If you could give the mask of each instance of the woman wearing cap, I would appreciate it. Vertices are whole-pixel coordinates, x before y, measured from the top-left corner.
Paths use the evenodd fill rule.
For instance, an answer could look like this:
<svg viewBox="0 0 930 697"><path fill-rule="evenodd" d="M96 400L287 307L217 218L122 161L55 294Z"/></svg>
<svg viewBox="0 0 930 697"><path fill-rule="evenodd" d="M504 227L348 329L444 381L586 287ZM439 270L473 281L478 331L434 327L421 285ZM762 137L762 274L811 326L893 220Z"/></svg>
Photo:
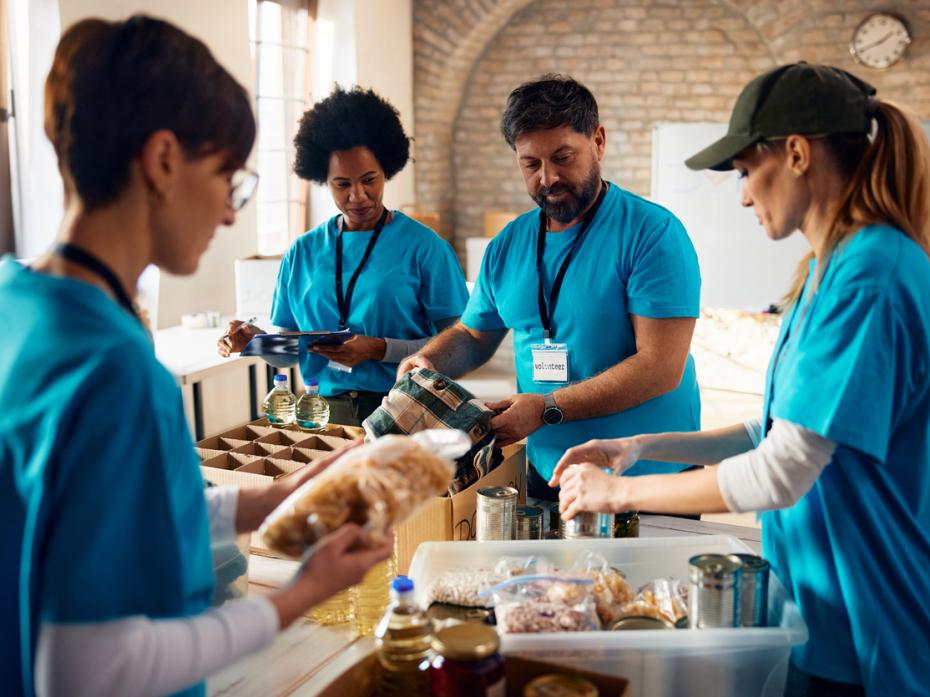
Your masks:
<svg viewBox="0 0 930 697"><path fill-rule="evenodd" d="M368 569L392 550L349 551L360 538L358 527L340 529L312 554L289 585L263 598L248 598L209 610L214 582L210 547L256 528L275 505L314 473L310 468L258 489L211 488L206 495L176 384L158 360L129 299L140 274L150 262L173 274L193 274L217 227L232 224L255 179L242 169L254 141L255 127L248 95L200 42L164 21L138 16L119 23L85 19L63 32L46 84L45 130L54 146L64 182L66 208L58 245L28 268L7 257L0 264L0 322L10 331L0 346L0 567L1 692L18 695L109 695L204 694L204 677L271 642L278 631L328 596L360 580Z"/></svg>
<svg viewBox="0 0 930 697"><path fill-rule="evenodd" d="M742 205L753 207L768 237L780 241L800 229L812 248L794 283L768 374L762 420L706 433L646 435L610 441L593 441L567 451L552 480L562 484L561 509L569 518L579 511L642 509L663 512L763 511L763 553L800 607L810 630L810 642L794 650L788 695L885 695L926 694L930 663L930 258L930 163L927 140L913 116L875 96L875 89L843 70L801 63L782 67L753 80L737 99L727 136L687 161L692 169L737 170L743 180ZM622 470L641 458L720 466L683 474L631 478L607 476L595 465Z"/></svg>
<svg viewBox="0 0 930 697"><path fill-rule="evenodd" d="M357 335L341 346L313 346L299 354L303 380L317 379L330 405L330 422L357 426L377 407L395 382L397 363L421 348L434 334L458 320L468 298L462 270L450 246L426 226L383 204L385 182L402 170L409 158L409 142L395 108L369 89L336 90L305 113L295 140L297 148L295 172L309 181L328 185L339 214L299 238L283 257L271 310L271 323L285 330L349 330ZM251 338L263 330L234 321L218 344L221 356L242 350Z"/></svg>

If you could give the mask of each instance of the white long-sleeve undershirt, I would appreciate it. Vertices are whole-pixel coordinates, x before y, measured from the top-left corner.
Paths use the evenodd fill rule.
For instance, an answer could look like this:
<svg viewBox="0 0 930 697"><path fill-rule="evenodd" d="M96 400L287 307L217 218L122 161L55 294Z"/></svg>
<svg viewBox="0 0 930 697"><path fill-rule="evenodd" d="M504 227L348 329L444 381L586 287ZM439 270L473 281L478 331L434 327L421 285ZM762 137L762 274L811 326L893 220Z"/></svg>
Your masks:
<svg viewBox="0 0 930 697"><path fill-rule="evenodd" d="M169 620L153 620L142 615L95 623L42 623L39 632L35 669L37 694L41 697L115 695L138 697L170 694L200 682L224 667L270 644L279 631L279 616L268 598L251 598L232 602L192 617ZM234 540L238 489L234 487L212 487L205 490L212 543L220 544Z"/></svg>
<svg viewBox="0 0 930 697"><path fill-rule="evenodd" d="M762 438L762 421L750 421L743 425L756 448L722 461L717 468L717 479L722 497L730 510L736 512L772 510L791 506L810 490L814 483L831 460L836 447L836 443L811 430L785 420L775 419L771 430Z"/></svg>

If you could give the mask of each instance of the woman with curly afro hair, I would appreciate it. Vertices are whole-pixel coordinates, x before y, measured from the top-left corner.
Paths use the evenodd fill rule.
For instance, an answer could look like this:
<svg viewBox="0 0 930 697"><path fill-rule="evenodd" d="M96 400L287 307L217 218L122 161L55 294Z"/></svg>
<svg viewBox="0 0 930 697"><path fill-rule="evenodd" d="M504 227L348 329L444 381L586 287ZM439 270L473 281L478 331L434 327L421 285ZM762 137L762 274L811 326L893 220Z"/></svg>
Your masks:
<svg viewBox="0 0 930 697"><path fill-rule="evenodd" d="M318 380L321 394L330 402L330 422L358 426L381 402L394 383L398 363L421 348L434 334L457 321L468 299L462 270L450 246L427 227L400 212L386 207L383 201L385 182L401 171L409 159L409 142L395 108L375 92L358 87L348 90L338 87L304 114L297 134L295 172L304 179L328 186L339 214L300 237L285 254L281 264L271 311L271 322L284 330L348 330L356 336L339 346L316 345L301 351L299 358L303 381ZM261 329L234 321L218 344L222 356L241 350Z"/></svg>

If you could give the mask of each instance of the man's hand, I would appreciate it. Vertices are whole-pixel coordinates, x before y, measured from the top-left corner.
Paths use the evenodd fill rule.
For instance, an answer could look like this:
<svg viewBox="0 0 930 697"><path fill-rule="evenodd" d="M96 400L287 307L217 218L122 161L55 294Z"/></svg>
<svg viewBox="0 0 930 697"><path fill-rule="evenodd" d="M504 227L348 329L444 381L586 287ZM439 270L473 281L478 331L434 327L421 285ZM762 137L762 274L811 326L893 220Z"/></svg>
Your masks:
<svg viewBox="0 0 930 697"><path fill-rule="evenodd" d="M424 368L432 371L437 372L432 362L427 358L418 354L413 354L402 361L399 365L397 375L398 380L408 373L418 368Z"/></svg>
<svg viewBox="0 0 930 697"><path fill-rule="evenodd" d="M234 320L228 324L227 333L218 339L217 344L219 356L227 357L232 353L240 353L253 337L264 332L259 328L254 325L237 320Z"/></svg>
<svg viewBox="0 0 930 697"><path fill-rule="evenodd" d="M559 496L561 519L569 520L579 513L587 511L608 513L625 510L620 494L621 478L613 475L591 463L571 465L563 473L561 479L561 488Z"/></svg>
<svg viewBox="0 0 930 697"><path fill-rule="evenodd" d="M349 367L353 367L367 360L379 361L385 356L386 344L384 339L361 335L357 335L341 345L318 345L310 347L310 351L333 361Z"/></svg>
<svg viewBox="0 0 930 697"><path fill-rule="evenodd" d="M497 445L501 447L512 444L524 438L537 430L543 425L544 395L532 393L516 394L500 402L488 403L488 407L501 413L492 419L491 426L497 437Z"/></svg>
<svg viewBox="0 0 930 697"><path fill-rule="evenodd" d="M557 464L549 483L550 488L559 486L560 478L565 470L572 465L582 463L591 463L603 469L611 469L616 475L624 472L641 458L643 446L637 437L602 440L598 439L592 440L567 450Z"/></svg>

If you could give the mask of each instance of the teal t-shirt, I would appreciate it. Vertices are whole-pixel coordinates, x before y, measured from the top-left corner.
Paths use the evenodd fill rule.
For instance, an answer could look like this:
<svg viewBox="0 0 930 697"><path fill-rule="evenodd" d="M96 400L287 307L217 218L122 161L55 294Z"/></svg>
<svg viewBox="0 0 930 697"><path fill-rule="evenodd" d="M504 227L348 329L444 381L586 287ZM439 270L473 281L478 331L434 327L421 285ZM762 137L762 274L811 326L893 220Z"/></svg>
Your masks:
<svg viewBox="0 0 930 697"><path fill-rule="evenodd" d="M838 444L832 460L809 492L791 508L763 514L763 553L799 605L810 630L810 642L794 650L792 659L802 670L827 679L862 684L870 697L927 694L930 671L930 417L930 260L920 247L895 228L872 225L859 231L834 253L814 294L810 275L804 296L786 316L767 377L764 423L774 418L788 420L818 433Z"/></svg>
<svg viewBox="0 0 930 697"><path fill-rule="evenodd" d="M0 262L0 324L5 334L0 346L0 550L0 622L4 638L0 667L5 691L33 695L35 687L33 667L40 623L87 623L144 615L153 619L194 616L209 606L213 584L208 521L199 466L184 416L181 395L171 375L155 358L153 347L141 325L99 289L85 282L33 272L8 257ZM203 684L183 692L190 695L204 694Z"/></svg>
<svg viewBox="0 0 930 697"><path fill-rule="evenodd" d="M366 336L409 340L426 338L437 333L436 321L460 316L469 296L461 268L451 246L427 227L398 211L392 211L393 217L384 227L368 261L358 277L348 317L348 329ZM336 216L300 237L285 254L280 267L271 313L271 321L278 327L307 331L338 329L339 313L335 288L335 242L340 233ZM304 380L317 379L323 396L332 396L353 390L387 393L396 381L397 364L368 360L346 372L330 368L323 357L300 349L300 368ZM360 262L374 231L343 232L343 290Z"/></svg>
<svg viewBox="0 0 930 697"><path fill-rule="evenodd" d="M699 316L700 277L696 253L682 224L668 211L612 184L567 270L553 318L554 341L569 346L569 382L574 383L593 377L637 352L630 314L654 319ZM518 392L547 393L565 384L533 381L531 345L543 343L543 330L539 312L536 255L539 220L539 210L529 211L511 222L491 241L483 259L479 278L461 321L470 328L481 331L513 329ZM689 356L679 388L625 411L601 417L544 426L528 437L528 459L543 477L548 478L566 449L593 438L614 438L661 431L694 431L700 428L700 401L693 359ZM544 261L546 295L581 226L547 234ZM627 471L631 475L680 471L685 465L642 461Z"/></svg>

